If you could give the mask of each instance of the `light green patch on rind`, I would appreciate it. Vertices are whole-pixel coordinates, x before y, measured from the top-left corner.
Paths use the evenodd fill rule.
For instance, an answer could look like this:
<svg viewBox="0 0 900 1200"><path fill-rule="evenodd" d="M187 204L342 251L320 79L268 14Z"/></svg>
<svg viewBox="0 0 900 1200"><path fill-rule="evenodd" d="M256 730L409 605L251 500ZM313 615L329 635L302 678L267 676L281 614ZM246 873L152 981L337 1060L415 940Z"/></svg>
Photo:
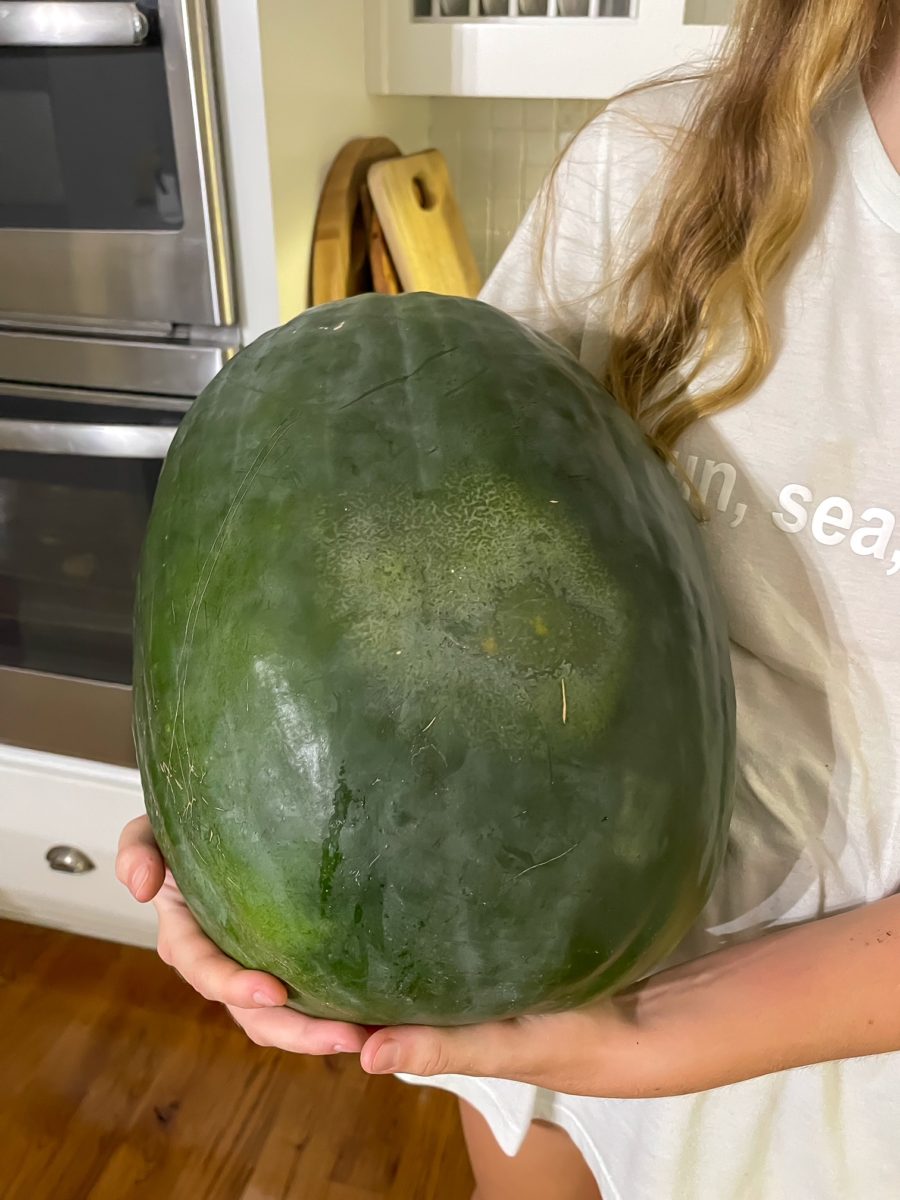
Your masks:
<svg viewBox="0 0 900 1200"><path fill-rule="evenodd" d="M386 694L404 697L403 707L419 717L431 702L435 717L434 737L423 726L420 746L439 745L441 707L452 710L458 738L489 740L512 752L523 752L535 737L564 726L567 737L579 741L597 737L607 725L625 686L634 635L626 594L561 503L532 496L510 478L467 473L450 478L439 491L422 496L405 486L374 502L344 496L330 519L319 517L324 535L317 570L348 644L348 654L368 680L377 680ZM394 717L403 726L403 711Z"/></svg>

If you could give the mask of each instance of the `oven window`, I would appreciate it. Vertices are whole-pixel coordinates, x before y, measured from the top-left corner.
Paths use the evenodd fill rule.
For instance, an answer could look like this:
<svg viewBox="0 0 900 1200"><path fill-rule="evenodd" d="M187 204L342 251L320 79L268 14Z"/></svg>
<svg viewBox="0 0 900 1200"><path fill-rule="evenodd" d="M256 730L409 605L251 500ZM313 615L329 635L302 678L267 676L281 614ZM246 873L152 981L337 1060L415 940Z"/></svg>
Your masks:
<svg viewBox="0 0 900 1200"><path fill-rule="evenodd" d="M139 47L81 48L0 48L0 228L111 230L165 230L181 228L183 220L163 51L157 33Z"/></svg>
<svg viewBox="0 0 900 1200"><path fill-rule="evenodd" d="M135 409L0 397L0 665L108 682L130 684L132 649L131 622L139 554L161 466L161 460L104 457L14 449L17 422L48 423L58 429L60 423L141 425L176 424L179 415Z"/></svg>

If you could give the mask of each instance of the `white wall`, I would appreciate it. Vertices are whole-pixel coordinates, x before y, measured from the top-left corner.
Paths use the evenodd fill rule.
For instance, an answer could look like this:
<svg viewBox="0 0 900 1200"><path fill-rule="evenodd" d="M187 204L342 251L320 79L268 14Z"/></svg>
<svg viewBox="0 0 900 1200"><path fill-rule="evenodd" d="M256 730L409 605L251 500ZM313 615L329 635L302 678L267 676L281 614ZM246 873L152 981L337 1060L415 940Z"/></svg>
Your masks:
<svg viewBox="0 0 900 1200"><path fill-rule="evenodd" d="M371 97L366 90L364 43L364 0L258 0L269 158L273 192L280 318L286 320L306 307L311 240L319 193L328 167L343 143L354 136L379 134L393 138L405 154L428 146L430 102L426 99Z"/></svg>
<svg viewBox="0 0 900 1200"><path fill-rule="evenodd" d="M699 25L727 25L734 13L734 0L684 0L684 19Z"/></svg>
<svg viewBox="0 0 900 1200"><path fill-rule="evenodd" d="M501 255L559 152L588 119L603 106L599 101L522 99L482 99L450 97L432 100L430 142L445 153L462 212L463 220L483 275L487 276Z"/></svg>
<svg viewBox="0 0 900 1200"><path fill-rule="evenodd" d="M735 0L685 0L685 14L687 22L719 24L726 24L731 20L734 10Z"/></svg>
<svg viewBox="0 0 900 1200"><path fill-rule="evenodd" d="M586 102L469 100L371 96L366 89L364 8L368 0L212 0L219 30L220 80L230 150L229 191L237 233L236 255L245 338L249 340L276 323L290 318L306 306L311 242L319 194L328 167L344 142L353 136L381 134L393 138L406 154L435 144L447 154L469 233L484 272L491 268L561 144L594 106ZM725 21L735 0L685 0L687 18L694 21Z"/></svg>
<svg viewBox="0 0 900 1200"><path fill-rule="evenodd" d="M482 99L449 97L432 100L430 141L446 154L463 213L463 218L483 274L488 276L560 150L589 117L602 108L602 100ZM685 0L685 16L689 22L727 24L733 14L734 0Z"/></svg>

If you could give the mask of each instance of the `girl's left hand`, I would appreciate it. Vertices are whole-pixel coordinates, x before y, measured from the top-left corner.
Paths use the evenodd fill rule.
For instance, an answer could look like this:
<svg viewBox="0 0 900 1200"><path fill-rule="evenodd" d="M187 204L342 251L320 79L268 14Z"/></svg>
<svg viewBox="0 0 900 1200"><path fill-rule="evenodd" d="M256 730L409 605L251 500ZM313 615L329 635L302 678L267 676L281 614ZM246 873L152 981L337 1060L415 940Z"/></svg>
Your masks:
<svg viewBox="0 0 900 1200"><path fill-rule="evenodd" d="M632 1006L627 999L601 1002L576 1011L555 1015L527 1017L470 1026L443 1028L412 1026L381 1029L369 1037L361 1053L361 1066L370 1073L402 1073L418 1076L461 1074L517 1080L557 1091L580 1095L635 1098L663 1094L674 1084L664 1060L642 1049L642 1032L630 1011Z"/></svg>
<svg viewBox="0 0 900 1200"><path fill-rule="evenodd" d="M839 914L775 932L670 968L617 995L571 1012L451 1028L410 1026L380 1029L369 1036L361 1051L362 1067L372 1073L403 1073L415 1076L457 1074L517 1080L565 1093L614 1098L636 1098L695 1093L779 1071L828 1061L900 1051L900 898L899 894Z"/></svg>

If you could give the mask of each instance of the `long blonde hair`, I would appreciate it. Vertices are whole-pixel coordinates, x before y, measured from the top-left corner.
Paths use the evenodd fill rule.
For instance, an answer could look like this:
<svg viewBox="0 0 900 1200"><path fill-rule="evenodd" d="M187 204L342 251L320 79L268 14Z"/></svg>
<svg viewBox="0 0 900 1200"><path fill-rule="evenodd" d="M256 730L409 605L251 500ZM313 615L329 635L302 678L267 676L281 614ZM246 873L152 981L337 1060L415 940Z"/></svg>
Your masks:
<svg viewBox="0 0 900 1200"><path fill-rule="evenodd" d="M638 420L661 455L669 457L679 437L695 420L720 412L746 397L766 375L773 354L765 302L767 289L784 266L809 208L814 174L814 122L824 102L864 63L890 19L895 0L742 0L721 57L706 78L696 115L673 148L661 208L647 243L620 280L606 383L621 405ZM741 351L734 373L704 390L690 391L700 371L714 356L729 328L739 330Z"/></svg>

